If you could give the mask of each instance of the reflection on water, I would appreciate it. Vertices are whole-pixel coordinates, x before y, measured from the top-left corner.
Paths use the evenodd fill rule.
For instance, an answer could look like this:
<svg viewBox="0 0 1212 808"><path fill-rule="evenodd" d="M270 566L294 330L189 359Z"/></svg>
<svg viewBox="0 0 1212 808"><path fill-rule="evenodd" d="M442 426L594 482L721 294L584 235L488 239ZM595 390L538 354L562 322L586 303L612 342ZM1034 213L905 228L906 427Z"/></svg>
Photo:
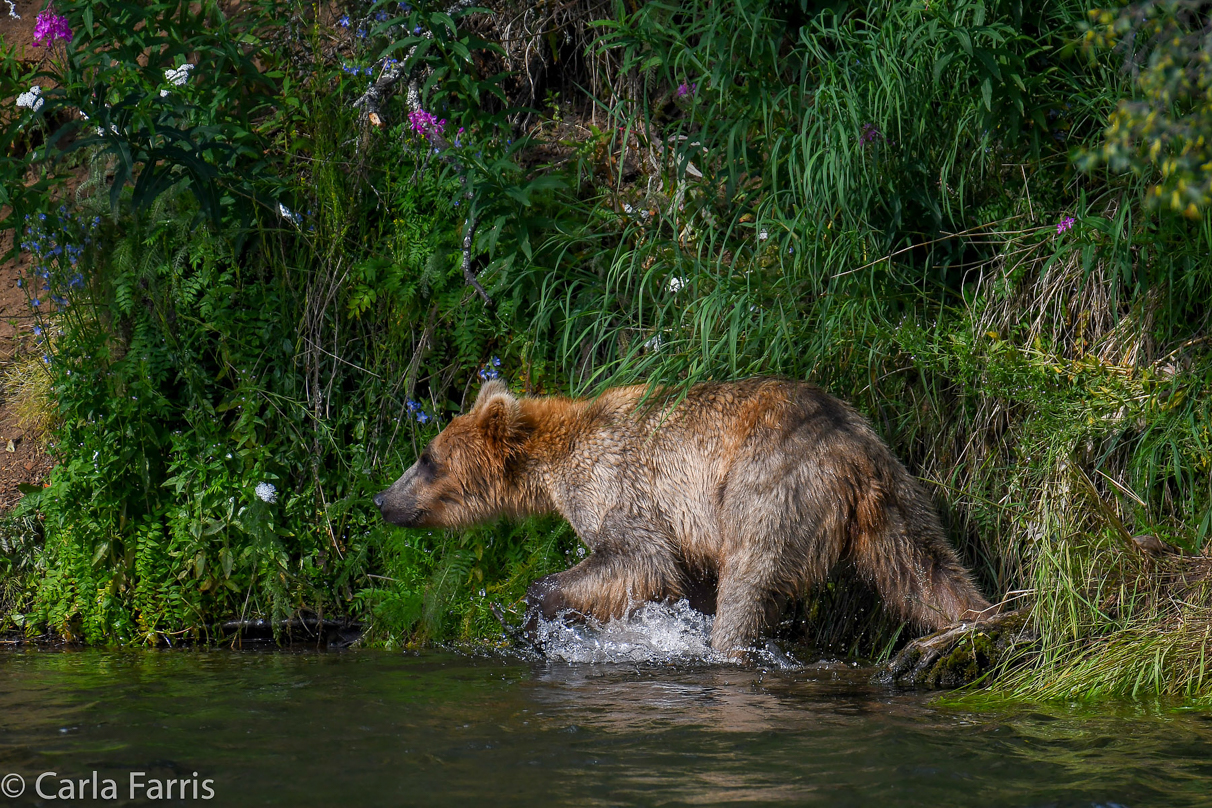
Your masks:
<svg viewBox="0 0 1212 808"><path fill-rule="evenodd" d="M364 651L331 653L28 651L0 654L0 774L22 772L31 787L15 804L34 804L31 777L47 770L78 778L93 772L125 784L131 770L162 778L200 776L215 779L215 805L718 805L723 803L861 806L1093 806L1208 805L1212 787L1212 721L1204 714L1159 712L1136 708L970 713L934 706L929 695L899 692L868 684L869 671L824 662L791 670L738 664L524 662L433 654L413 656Z"/></svg>

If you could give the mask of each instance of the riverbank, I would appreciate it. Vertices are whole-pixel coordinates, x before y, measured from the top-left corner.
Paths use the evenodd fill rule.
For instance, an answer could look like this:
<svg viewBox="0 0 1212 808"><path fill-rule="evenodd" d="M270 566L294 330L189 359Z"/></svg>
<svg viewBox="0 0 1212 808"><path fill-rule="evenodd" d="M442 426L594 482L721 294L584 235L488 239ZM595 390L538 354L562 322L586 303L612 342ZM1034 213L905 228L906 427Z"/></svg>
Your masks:
<svg viewBox="0 0 1212 808"><path fill-rule="evenodd" d="M764 3L552 7L350 3L330 8L276 2L189 5L171 19L160 5L59 2L41 76L9 53L3 177L28 305L54 396L43 396L59 465L8 514L0 561L0 628L97 645L208 644L224 623L283 625L308 615L363 623L366 644L411 649L499 637L501 616L516 624L529 582L583 560L587 548L555 517L451 531L389 529L370 503L490 378L502 377L516 393L590 395L608 386L641 381L673 385L767 374L813 381L856 406L932 496L950 539L990 600L1027 613L1033 651L984 681L1015 697L1212 699L1205 653L1212 609L1205 567L1212 524L1211 231L1198 138L1202 106L1191 100L1191 119L1170 120L1165 58L1202 70L1194 17L1090 18L1079 2L1025 9L894 2L797 11ZM838 659L891 659L913 634L843 568L787 612L781 630ZM1125 71L1114 39L1130 28L1152 44L1140 72ZM1159 120L1154 149L1140 127Z"/></svg>

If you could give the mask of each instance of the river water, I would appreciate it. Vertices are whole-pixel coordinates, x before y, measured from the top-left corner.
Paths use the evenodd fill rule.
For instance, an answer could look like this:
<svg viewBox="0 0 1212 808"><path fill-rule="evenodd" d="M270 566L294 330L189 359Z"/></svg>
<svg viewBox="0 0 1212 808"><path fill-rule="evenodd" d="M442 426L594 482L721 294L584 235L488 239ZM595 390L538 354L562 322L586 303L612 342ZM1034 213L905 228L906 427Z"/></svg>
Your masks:
<svg viewBox="0 0 1212 808"><path fill-rule="evenodd" d="M378 651L12 651L0 653L0 776L19 774L27 786L15 805L209 804L239 806L557 805L1088 806L1212 806L1212 715L1126 705L969 710L940 705L935 694L897 690L870 684L871 669L824 661L792 665L784 657L742 665L694 657L690 649L648 658L616 636L543 660L438 653L409 654ZM186 799L148 801L151 781L186 780ZM95 782L113 781L113 799L91 799ZM207 783L212 799L195 798L192 783ZM141 784L131 801L131 777ZM641 661L603 661L629 655Z"/></svg>

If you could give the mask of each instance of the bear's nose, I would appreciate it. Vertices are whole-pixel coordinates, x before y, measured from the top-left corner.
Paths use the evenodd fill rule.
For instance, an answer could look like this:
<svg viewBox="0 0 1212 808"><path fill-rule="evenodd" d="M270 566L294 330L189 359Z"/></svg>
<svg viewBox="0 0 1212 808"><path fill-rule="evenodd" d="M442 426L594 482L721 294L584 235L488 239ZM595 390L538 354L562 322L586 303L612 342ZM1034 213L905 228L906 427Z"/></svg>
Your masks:
<svg viewBox="0 0 1212 808"><path fill-rule="evenodd" d="M377 507L381 510L383 506L384 498L384 493L380 492L374 496L372 500L376 507Z"/></svg>

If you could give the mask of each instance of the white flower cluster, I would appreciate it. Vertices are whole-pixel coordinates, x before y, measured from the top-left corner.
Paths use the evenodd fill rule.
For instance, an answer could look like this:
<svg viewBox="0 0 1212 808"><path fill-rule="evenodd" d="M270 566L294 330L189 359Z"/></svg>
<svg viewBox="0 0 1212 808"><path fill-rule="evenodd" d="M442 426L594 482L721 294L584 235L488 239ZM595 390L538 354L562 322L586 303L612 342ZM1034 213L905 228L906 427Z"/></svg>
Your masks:
<svg viewBox="0 0 1212 808"><path fill-rule="evenodd" d="M17 19L21 19L21 17L16 11L15 4L14 0L5 0L9 7L9 14L10 18Z"/></svg>
<svg viewBox="0 0 1212 808"><path fill-rule="evenodd" d="M674 276L669 279L668 288L671 293L677 293L682 288L683 288L686 282L684 278Z"/></svg>
<svg viewBox="0 0 1212 808"><path fill-rule="evenodd" d="M99 126L94 129L97 136L105 136L105 129ZM120 134L116 124L110 124L109 130L114 134ZM82 110L80 110L79 114L82 119L86 121L90 120L89 116Z"/></svg>
<svg viewBox="0 0 1212 808"><path fill-rule="evenodd" d="M183 86L188 80L191 71L196 66L190 63L186 63L177 68L172 68L164 70L165 79L174 86ZM167 89L163 89L159 92L161 97L167 97L171 92Z"/></svg>
<svg viewBox="0 0 1212 808"><path fill-rule="evenodd" d="M302 219L301 215L292 211L286 206L280 202L279 205L279 212L282 217L297 226L301 225Z"/></svg>
<svg viewBox="0 0 1212 808"><path fill-rule="evenodd" d="M267 503L276 503L277 499L277 491L273 484L266 482L262 482L256 485L255 492L257 497Z"/></svg>
<svg viewBox="0 0 1212 808"><path fill-rule="evenodd" d="M16 103L17 107L26 107L37 113L44 103L41 93L41 89L39 85L33 85L28 92L22 93L18 96Z"/></svg>

